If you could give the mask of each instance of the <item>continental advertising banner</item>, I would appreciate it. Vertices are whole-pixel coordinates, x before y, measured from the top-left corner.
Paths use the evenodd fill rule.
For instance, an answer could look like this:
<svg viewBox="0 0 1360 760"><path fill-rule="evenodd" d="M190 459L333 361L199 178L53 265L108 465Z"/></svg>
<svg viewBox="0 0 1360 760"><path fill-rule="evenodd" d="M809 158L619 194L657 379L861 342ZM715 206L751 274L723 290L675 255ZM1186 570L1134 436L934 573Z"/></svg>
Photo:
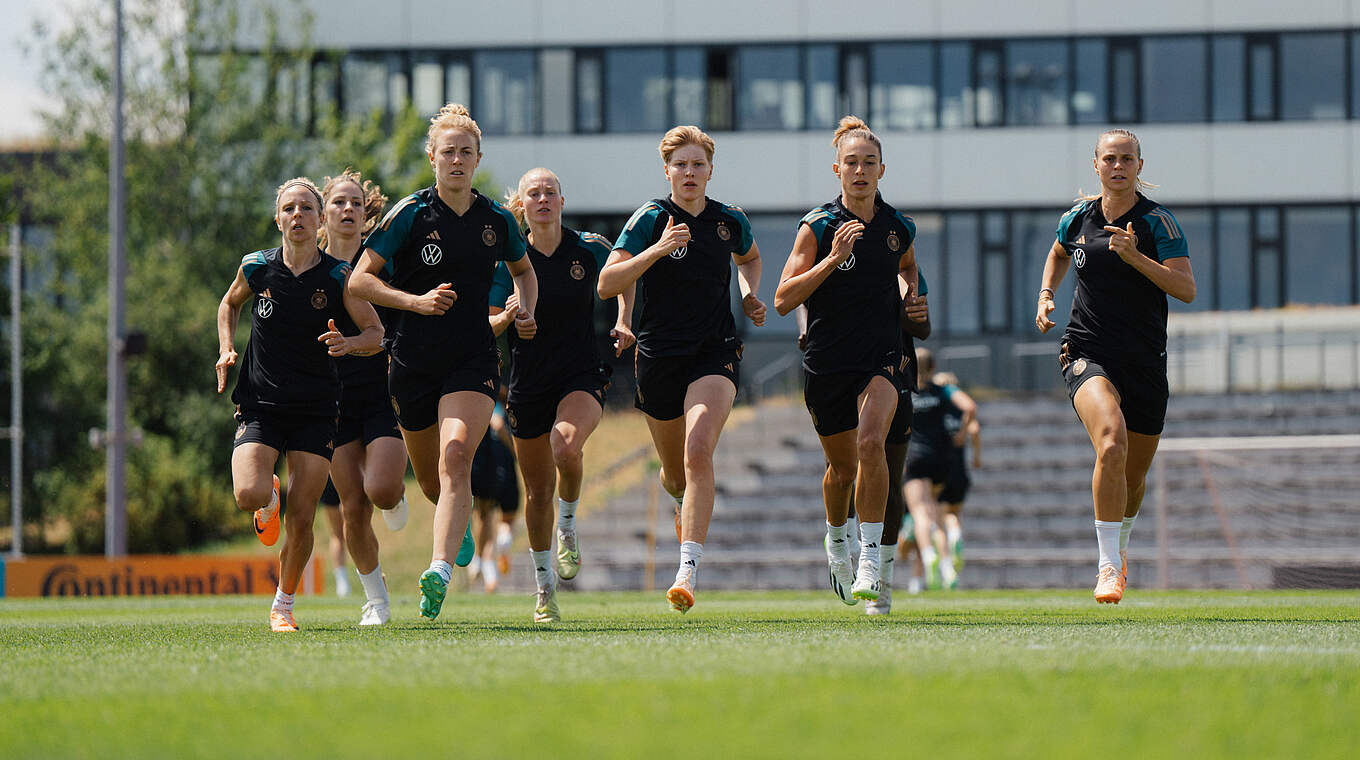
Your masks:
<svg viewBox="0 0 1360 760"><path fill-rule="evenodd" d="M85 556L35 557L14 560L0 559L0 597L89 597L206 594L273 594L278 583L279 563L277 557L172 556L137 555L118 559ZM305 569L299 593L320 593L324 587L324 568L314 556Z"/></svg>

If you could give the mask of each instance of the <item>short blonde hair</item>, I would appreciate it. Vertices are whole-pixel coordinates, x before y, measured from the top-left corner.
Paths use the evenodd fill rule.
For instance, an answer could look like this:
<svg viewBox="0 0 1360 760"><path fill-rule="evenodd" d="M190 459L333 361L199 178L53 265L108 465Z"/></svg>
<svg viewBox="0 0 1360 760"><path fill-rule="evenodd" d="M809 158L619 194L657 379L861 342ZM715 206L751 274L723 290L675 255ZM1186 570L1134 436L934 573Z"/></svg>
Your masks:
<svg viewBox="0 0 1360 760"><path fill-rule="evenodd" d="M505 197L505 206L514 216L522 227L525 223L525 216L524 197L528 180L537 175L547 175L557 187L559 195L562 191L560 179L555 173L545 167L537 167L526 172L520 179L517 188L506 192Z"/></svg>
<svg viewBox="0 0 1360 760"><path fill-rule="evenodd" d="M310 191L317 201L319 214L324 203L321 193L313 181L305 177L296 177L283 182L276 190L275 208L277 213L280 200L283 192L294 186L300 186Z"/></svg>
<svg viewBox="0 0 1360 760"><path fill-rule="evenodd" d="M869 140L878 148L880 161L883 156L883 151L881 141L861 118L853 115L847 115L841 119L833 136L832 145L837 148L838 154L842 142L852 138L863 138Z"/></svg>
<svg viewBox="0 0 1360 760"><path fill-rule="evenodd" d="M430 119L430 126L427 133L426 153L433 153L435 138L441 133L451 130L459 130L466 131L474 137L478 153L481 154L481 141L482 133L476 122L471 118L470 113L466 106L456 103L449 103L442 107L438 113Z"/></svg>
<svg viewBox="0 0 1360 760"><path fill-rule="evenodd" d="M932 352L928 349L924 347L918 347L915 349L919 375L923 377L930 378L936 369L935 359Z"/></svg>
<svg viewBox="0 0 1360 760"><path fill-rule="evenodd" d="M326 176L321 192L323 207L325 202L342 183L351 182L359 187L363 198L364 219L360 235L365 235L373 229L381 217L388 197L381 192L380 186L370 180L363 179L361 173L351 168L347 168L340 174L334 177ZM324 249L329 245L323 215L323 222L318 233L319 247Z"/></svg>
<svg viewBox="0 0 1360 760"><path fill-rule="evenodd" d="M664 136L659 146L659 151L664 162L669 163L671 157L675 151L686 145L692 144L700 146L705 151L707 159L711 162L715 151L715 143L713 139L696 126L690 125L673 127Z"/></svg>

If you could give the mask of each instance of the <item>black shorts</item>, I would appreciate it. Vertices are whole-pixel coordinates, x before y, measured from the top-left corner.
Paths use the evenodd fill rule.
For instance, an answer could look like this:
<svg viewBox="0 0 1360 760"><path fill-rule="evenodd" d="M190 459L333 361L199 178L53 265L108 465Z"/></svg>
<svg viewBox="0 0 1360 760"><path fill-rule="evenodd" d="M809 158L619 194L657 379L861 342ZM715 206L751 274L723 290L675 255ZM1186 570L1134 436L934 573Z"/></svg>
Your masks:
<svg viewBox="0 0 1360 760"><path fill-rule="evenodd" d="M891 445L906 445L909 441L912 425L914 408L911 393L908 387L904 383L898 397L898 404L893 418L891 422L885 443Z"/></svg>
<svg viewBox="0 0 1360 760"><path fill-rule="evenodd" d="M654 419L664 421L679 418L684 414L684 401L689 385L705 376L716 375L727 378L738 389L742 344L737 338L731 338L719 349L696 355L648 358L638 350L635 355L636 386L635 407Z"/></svg>
<svg viewBox="0 0 1360 760"><path fill-rule="evenodd" d="M858 398L874 377L883 377L893 384L894 389L900 391L899 380L896 372L875 371L870 373L851 372L828 374L814 374L804 369L804 388L805 404L810 414L816 432L823 437L834 435L857 428L859 423Z"/></svg>
<svg viewBox="0 0 1360 760"><path fill-rule="evenodd" d="M553 392L532 397L516 397L513 387L506 404L507 420L514 436L523 439L536 438L548 433L554 424L559 403L573 392L584 391L597 401L603 409L607 390L610 386L613 367L602 362L596 368L569 376Z"/></svg>
<svg viewBox="0 0 1360 760"><path fill-rule="evenodd" d="M366 446L381 437L401 438L392 404L380 396L360 401L342 401L335 442L337 448L354 441L359 441Z"/></svg>
<svg viewBox="0 0 1360 760"><path fill-rule="evenodd" d="M311 415L293 415L255 410L238 410L234 419L238 422L232 449L246 443L260 443L278 450L281 454L291 450L316 454L328 460L332 458L337 418Z"/></svg>
<svg viewBox="0 0 1360 760"><path fill-rule="evenodd" d="M1128 431L1149 436L1160 435L1163 431L1169 397L1169 389L1165 356L1157 365L1146 365L1100 361L1086 354L1079 348L1064 342L1059 357L1059 366L1066 384L1069 399L1073 400L1079 388L1089 379L1096 376L1105 377L1114 387L1120 398L1120 407Z"/></svg>
<svg viewBox="0 0 1360 760"><path fill-rule="evenodd" d="M909 447L906 463L906 480L927 479L937 485L944 484L948 478L949 470L948 455L926 447Z"/></svg>
<svg viewBox="0 0 1360 760"><path fill-rule="evenodd" d="M519 492L514 456L493 433L489 433L479 445L474 457L470 474L470 486L474 498L495 500L503 513L515 513L519 505Z"/></svg>
<svg viewBox="0 0 1360 760"><path fill-rule="evenodd" d="M326 484L320 499L320 504L325 507L338 508L340 505L340 499L332 480L328 477Z"/></svg>
<svg viewBox="0 0 1360 760"><path fill-rule="evenodd" d="M938 498L938 502L952 504L962 504L965 500L968 489L971 484L964 459L964 449L953 449L948 456L948 471L943 488Z"/></svg>
<svg viewBox="0 0 1360 760"><path fill-rule="evenodd" d="M389 376L389 390L392 406L401 427L409 431L423 430L437 421L439 400L447 394L464 391L481 392L496 401L500 384L499 362L495 352L471 358L442 377L427 374L393 360Z"/></svg>

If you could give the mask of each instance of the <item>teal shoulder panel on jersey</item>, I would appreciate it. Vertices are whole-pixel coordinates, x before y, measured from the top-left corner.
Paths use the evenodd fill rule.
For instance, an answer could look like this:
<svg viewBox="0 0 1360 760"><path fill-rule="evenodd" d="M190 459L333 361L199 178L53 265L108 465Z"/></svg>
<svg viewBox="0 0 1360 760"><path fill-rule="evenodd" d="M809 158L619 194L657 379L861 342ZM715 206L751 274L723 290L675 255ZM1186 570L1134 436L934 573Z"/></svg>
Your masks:
<svg viewBox="0 0 1360 760"><path fill-rule="evenodd" d="M614 246L615 251L621 249L632 255L637 255L651 246L653 242L652 235L660 217L665 213L661 206L652 200L634 212L628 221Z"/></svg>
<svg viewBox="0 0 1360 760"><path fill-rule="evenodd" d="M1163 206L1157 206L1143 217L1153 231L1155 245L1159 261L1165 261L1172 258L1183 257L1189 257L1188 244L1181 229L1171 212Z"/></svg>

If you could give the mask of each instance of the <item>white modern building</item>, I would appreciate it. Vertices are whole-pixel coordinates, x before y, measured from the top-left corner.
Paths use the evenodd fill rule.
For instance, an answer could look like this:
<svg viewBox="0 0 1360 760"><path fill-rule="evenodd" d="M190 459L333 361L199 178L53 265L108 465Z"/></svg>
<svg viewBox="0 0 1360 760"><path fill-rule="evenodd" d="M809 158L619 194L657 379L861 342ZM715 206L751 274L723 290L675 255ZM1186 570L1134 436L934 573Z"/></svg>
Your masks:
<svg viewBox="0 0 1360 760"><path fill-rule="evenodd" d="M761 292L769 302L802 213L837 194L829 140L836 121L847 112L864 116L885 142L884 197L918 221L917 255L928 278L937 334L945 341L999 345L1032 339L1034 296L1057 219L1079 192L1099 189L1090 161L1097 134L1108 126L1128 126L1142 138L1146 179L1161 186L1152 196L1173 208L1190 241L1200 298L1176 312L1360 303L1360 216L1360 0L1151 0L1119 6L1075 0L861 0L852 4L806 0L718 1L506 0L476 4L413 0L306 0L314 15L314 65L291 84L301 114L331 101L350 114L412 103L428 114L447 101L466 102L485 132L483 166L508 185L529 167L548 165L562 177L571 222L613 236L634 208L667 191L656 146L672 124L698 123L718 141L711 195L747 209L766 263ZM747 339L787 341L792 321L777 319Z"/></svg>

